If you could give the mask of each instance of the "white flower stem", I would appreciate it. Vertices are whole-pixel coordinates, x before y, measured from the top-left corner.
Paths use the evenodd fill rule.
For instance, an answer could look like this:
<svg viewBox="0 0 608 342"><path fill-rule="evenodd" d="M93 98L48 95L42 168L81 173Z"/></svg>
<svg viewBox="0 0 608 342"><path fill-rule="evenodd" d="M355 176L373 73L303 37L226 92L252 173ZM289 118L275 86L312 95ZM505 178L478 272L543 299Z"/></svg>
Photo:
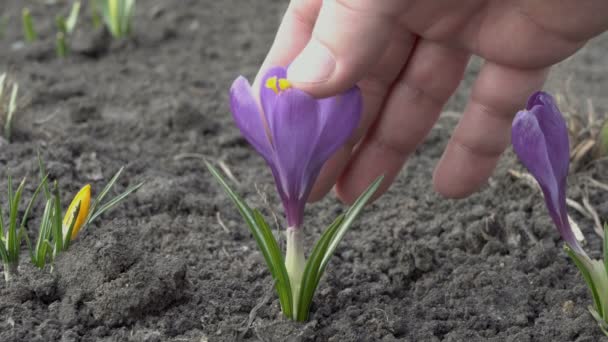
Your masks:
<svg viewBox="0 0 608 342"><path fill-rule="evenodd" d="M294 314L296 314L300 293L302 278L306 263L302 238L301 228L293 227L289 227L286 232L286 252L285 265L289 277L292 293Z"/></svg>

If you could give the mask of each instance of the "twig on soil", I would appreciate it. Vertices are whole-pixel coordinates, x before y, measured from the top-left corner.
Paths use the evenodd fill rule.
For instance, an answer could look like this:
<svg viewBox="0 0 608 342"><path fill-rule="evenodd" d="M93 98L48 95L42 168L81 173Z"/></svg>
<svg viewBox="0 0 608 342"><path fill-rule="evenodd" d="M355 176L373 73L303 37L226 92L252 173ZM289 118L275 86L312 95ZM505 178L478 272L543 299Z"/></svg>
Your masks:
<svg viewBox="0 0 608 342"><path fill-rule="evenodd" d="M254 307L250 312L247 320L243 323L244 329L241 333L240 338L243 339L251 327L252 324L257 315L258 310L268 302L272 296L273 292L274 284L266 288L265 294L261 301L257 304Z"/></svg>
<svg viewBox="0 0 608 342"><path fill-rule="evenodd" d="M229 235L230 231L224 223L222 219L221 220L221 215L219 211L217 211L216 214L216 219L221 228L227 233L228 233Z"/></svg>
<svg viewBox="0 0 608 342"><path fill-rule="evenodd" d="M603 228L601 221L597 212L594 207L590 203L588 195L585 190L585 194L583 198L583 204L585 208L591 215L593 219L594 223L594 230L598 236L602 237L603 239L604 235Z"/></svg>
<svg viewBox="0 0 608 342"><path fill-rule="evenodd" d="M605 191L608 191L608 184L603 183L596 180L590 177L587 177L587 181L588 180L590 185Z"/></svg>
<svg viewBox="0 0 608 342"><path fill-rule="evenodd" d="M60 111L59 109L58 109L54 111L54 112L47 116L34 121L33 123L36 125L41 125L52 120Z"/></svg>

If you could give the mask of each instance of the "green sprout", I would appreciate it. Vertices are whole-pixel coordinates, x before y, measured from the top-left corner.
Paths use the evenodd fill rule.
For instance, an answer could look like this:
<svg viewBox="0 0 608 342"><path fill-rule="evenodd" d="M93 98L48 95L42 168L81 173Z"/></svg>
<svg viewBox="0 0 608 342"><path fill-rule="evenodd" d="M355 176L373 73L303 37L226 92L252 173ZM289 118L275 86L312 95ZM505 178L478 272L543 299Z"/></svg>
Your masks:
<svg viewBox="0 0 608 342"><path fill-rule="evenodd" d="M26 241L28 245L32 262L36 267L43 268L50 261L54 261L57 255L62 252L67 251L71 244L77 237L80 231L84 230L99 216L115 207L130 194L140 188L144 183L139 183L128 188L124 192L102 204L104 199L112 188L123 171L124 167L115 174L102 190L91 206L91 186L87 183L76 195L63 215L62 208L57 181L54 184L52 193L44 177L42 183L46 199L46 203L35 246L31 244L26 235ZM46 173L45 165L39 155L40 177Z"/></svg>
<svg viewBox="0 0 608 342"><path fill-rule="evenodd" d="M119 39L128 36L131 31L132 23L131 23L135 6L135 0L96 0L97 10L101 15L108 29L113 37Z"/></svg>
<svg viewBox="0 0 608 342"><path fill-rule="evenodd" d="M308 260L296 257L292 254L303 253L302 246L295 246L294 240L298 238L287 235L287 253L284 259L278 244L268 224L257 209L251 209L230 187L219 171L206 161L207 168L217 180L236 206L247 224L259 247L274 279L276 288L283 313L289 318L299 321L307 321L314 294L333 253L349 228L376 191L380 185L383 177L376 179L345 213L340 215L323 233L313 248ZM296 276L289 273L295 268L303 270ZM293 250L294 246L299 250Z"/></svg>
<svg viewBox="0 0 608 342"><path fill-rule="evenodd" d="M67 19L60 15L56 16L56 25L58 29L58 32L56 36L56 55L62 58L66 56L69 50L68 45L66 41L66 37L70 35L74 32L78 19L81 5L80 1L76 1L72 6L70 13Z"/></svg>
<svg viewBox="0 0 608 342"><path fill-rule="evenodd" d="M15 112L17 108L18 84L13 82L11 94L8 100L5 110L4 133L5 139L9 142L11 141L11 137L13 117ZM8 89L8 82L7 75L7 73L0 74L0 112L2 109L2 105L4 97L5 89Z"/></svg>
<svg viewBox="0 0 608 342"><path fill-rule="evenodd" d="M24 178L14 193L13 188L13 183L12 178L9 174L8 179L8 210L9 212L8 221L4 221L4 213L0 206L0 258L2 261L5 281L9 282L14 276L18 274L19 256L21 251L21 244L22 236L26 235L24 229L26 223L33 204L41 188L42 182L37 188L28 204L19 224L18 215L22 194L25 184Z"/></svg>
<svg viewBox="0 0 608 342"><path fill-rule="evenodd" d="M598 143L598 153L600 158L604 157L608 157L608 119L606 120L605 120L599 131L597 139L598 140L597 145Z"/></svg>
<svg viewBox="0 0 608 342"><path fill-rule="evenodd" d="M30 10L28 8L24 8L22 12L22 21L24 36L26 41L31 43L37 39L37 34L34 28L33 20L32 19Z"/></svg>

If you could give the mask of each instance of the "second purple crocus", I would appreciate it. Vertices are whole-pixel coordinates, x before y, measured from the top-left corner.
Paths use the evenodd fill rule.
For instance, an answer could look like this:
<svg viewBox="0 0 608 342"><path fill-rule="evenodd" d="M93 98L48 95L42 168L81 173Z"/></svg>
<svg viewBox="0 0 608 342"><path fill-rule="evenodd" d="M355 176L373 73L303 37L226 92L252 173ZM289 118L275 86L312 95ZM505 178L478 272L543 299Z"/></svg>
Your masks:
<svg viewBox="0 0 608 342"><path fill-rule="evenodd" d="M566 195L567 177L569 166L569 141L566 123L553 98L550 94L540 91L533 94L529 99L525 109L517 113L512 126L512 142L514 151L524 165L538 182L543 192L548 211L563 240L578 254L585 254L578 242L569 223L566 204Z"/></svg>
<svg viewBox="0 0 608 342"><path fill-rule="evenodd" d="M359 123L362 109L362 101L359 89L356 86L337 96L317 100L303 91L293 88L286 78L286 69L282 67L273 67L267 71L263 78L258 94L242 75L234 81L230 90L231 109L237 125L246 139L262 156L272 170L277 189L285 209L288 226L296 229L302 225L304 207L314 183L323 165L349 138Z"/></svg>

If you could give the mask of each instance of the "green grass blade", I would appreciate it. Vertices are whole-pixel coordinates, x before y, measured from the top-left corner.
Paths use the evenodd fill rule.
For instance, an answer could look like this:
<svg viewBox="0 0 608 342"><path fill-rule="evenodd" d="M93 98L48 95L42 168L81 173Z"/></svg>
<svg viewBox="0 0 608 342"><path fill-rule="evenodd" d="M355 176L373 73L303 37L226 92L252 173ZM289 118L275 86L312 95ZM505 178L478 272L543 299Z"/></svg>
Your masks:
<svg viewBox="0 0 608 342"><path fill-rule="evenodd" d="M5 84L7 75L6 73L2 73L1 75L0 73L0 100L2 99L5 87Z"/></svg>
<svg viewBox="0 0 608 342"><path fill-rule="evenodd" d="M298 307L297 320L303 321L308 319L308 315L314 294L321 278L330 259L338 245L349 228L381 184L383 177L378 177L355 202L347 211L344 216L337 219L327 229L315 246L307 264L303 275L301 295Z"/></svg>
<svg viewBox="0 0 608 342"><path fill-rule="evenodd" d="M144 183L142 182L130 187L122 193L106 203L100 207L96 211L91 214L91 219L87 222L90 223L105 212L110 210L117 205L129 195L139 189Z"/></svg>
<svg viewBox="0 0 608 342"><path fill-rule="evenodd" d="M49 249L49 244L44 242L50 240L52 229L52 220L51 216L53 211L53 200L49 199L46 203L42 218L34 252L34 256L32 260L37 267L42 268L45 266L48 253ZM52 250L53 246L51 244L50 249Z"/></svg>
<svg viewBox="0 0 608 342"><path fill-rule="evenodd" d="M578 256L571 248L564 244L564 249L573 261L581 273L592 295L594 306L598 312L603 312L600 297L589 270L586 268L584 263L580 260Z"/></svg>
<svg viewBox="0 0 608 342"><path fill-rule="evenodd" d="M58 186L57 182L55 182L54 187L54 199L52 221L53 219L53 241L55 244L55 255L63 250L63 239L64 241L62 225L61 204Z"/></svg>
<svg viewBox="0 0 608 342"><path fill-rule="evenodd" d="M5 122L4 132L6 140L10 142L12 133L12 125L13 117L17 107L17 97L19 88L17 84L13 84L11 95L9 100L9 104Z"/></svg>
<svg viewBox="0 0 608 342"><path fill-rule="evenodd" d="M89 210L89 213L83 225L87 225L91 220L93 214L97 212L97 209L103 200L124 170L124 167L121 167L115 174L111 179L105 186L95 200L93 204Z"/></svg>
<svg viewBox="0 0 608 342"><path fill-rule="evenodd" d="M5 232L6 234L5 228L4 215L4 211L1 204L0 205L0 241L4 243L6 239L6 237ZM9 199L9 204L10 202L10 197Z"/></svg>
<svg viewBox="0 0 608 342"><path fill-rule="evenodd" d="M34 255L32 247L31 241L24 227L21 227L19 230L19 240L25 240L26 242L27 249L31 260L33 261L34 259Z"/></svg>
<svg viewBox="0 0 608 342"><path fill-rule="evenodd" d="M315 245L306 264L302 278L302 282L300 294L300 298L298 298L298 311L295 318L299 321L307 321L312 302L318 283L318 278L319 266L323 258L324 252L334 236L338 228L344 220L344 214L340 214L334 221L325 231L321 236Z"/></svg>
<svg viewBox="0 0 608 342"><path fill-rule="evenodd" d="M68 52L68 48L65 35L63 32L58 32L56 36L55 47L57 57L61 58L65 58L67 56Z"/></svg>
<svg viewBox="0 0 608 342"><path fill-rule="evenodd" d="M17 262L19 257L20 249L20 242L17 229L17 220L19 204L21 199L22 192L25 185L25 179L23 179L16 191L12 197L10 208L9 219L8 236L7 240L9 248L8 249L8 254L12 261ZM12 196L12 179L9 178L9 186L10 190L9 192Z"/></svg>
<svg viewBox="0 0 608 342"><path fill-rule="evenodd" d="M4 243L0 243L0 257L4 265L8 264L10 261L10 259L8 255L8 252Z"/></svg>
<svg viewBox="0 0 608 342"><path fill-rule="evenodd" d="M268 225L259 211L254 208L253 212L256 223L262 233L262 241L268 246L268 250L272 266L269 265L272 275L275 280L275 287L278 293L283 313L288 317L292 318L294 314L292 304L294 299L291 290L291 286L289 278L282 253L269 225ZM261 241L257 243L260 245ZM269 262L267 259L267 265Z"/></svg>
<svg viewBox="0 0 608 342"><path fill-rule="evenodd" d="M81 6L81 2L80 1L76 1L73 5L71 9L70 13L65 23L66 29L66 33L68 34L72 34L77 24Z"/></svg>
<svg viewBox="0 0 608 342"><path fill-rule="evenodd" d="M605 223L604 228L603 247L603 262L606 273L608 274L608 227L608 223Z"/></svg>
<svg viewBox="0 0 608 342"><path fill-rule="evenodd" d="M22 12L22 22L25 40L28 42L32 42L36 40L37 39L37 35L34 26L30 11L28 8L24 8Z"/></svg>
<svg viewBox="0 0 608 342"><path fill-rule="evenodd" d="M382 182L383 176L381 176L373 182L348 210L338 232L337 232L330 245L321 264L321 269L324 269L336 248L339 243L348 229L374 194Z"/></svg>
<svg viewBox="0 0 608 342"><path fill-rule="evenodd" d="M61 15L57 15L55 21L56 26L59 33L67 34L67 28L66 19Z"/></svg>
<svg viewBox="0 0 608 342"><path fill-rule="evenodd" d="M46 167L39 150L37 150L37 155L39 167L39 176L41 180L41 183L43 186L45 197L47 200L52 198L52 197L48 184L48 175L46 171ZM43 179L47 179L47 182L42 182Z"/></svg>
<svg viewBox="0 0 608 342"><path fill-rule="evenodd" d="M293 300L287 271L285 268L284 261L279 249L278 245L270 229L259 213L250 209L246 203L232 190L225 180L215 168L210 163L205 162L206 166L232 200L241 214L255 239L257 244L263 255L274 280L283 312L287 317L292 318L293 314L292 310L293 306Z"/></svg>
<svg viewBox="0 0 608 342"><path fill-rule="evenodd" d="M33 206L33 204L37 198L43 186L43 184L47 182L47 176L45 176L35 190L27 206L22 218L20 226L22 228L26 225L29 218L29 214Z"/></svg>

